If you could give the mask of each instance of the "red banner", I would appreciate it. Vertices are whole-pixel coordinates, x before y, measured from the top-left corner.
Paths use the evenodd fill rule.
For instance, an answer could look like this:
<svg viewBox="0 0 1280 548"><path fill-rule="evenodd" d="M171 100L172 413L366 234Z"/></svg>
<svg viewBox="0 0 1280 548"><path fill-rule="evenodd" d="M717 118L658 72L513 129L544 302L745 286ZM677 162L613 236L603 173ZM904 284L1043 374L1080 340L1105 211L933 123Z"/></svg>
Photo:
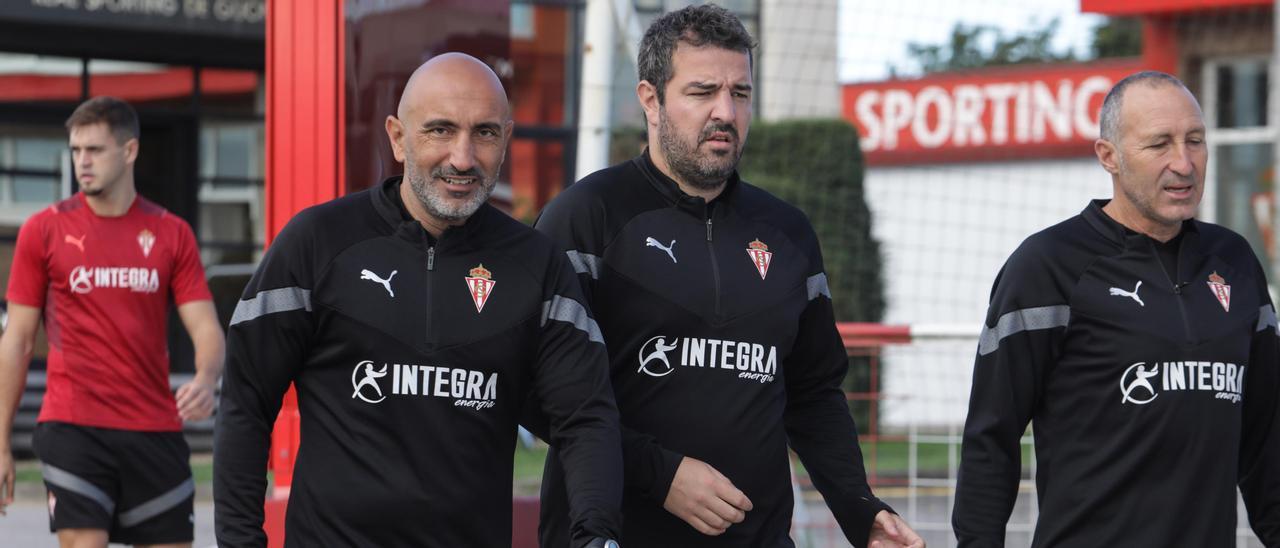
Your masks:
<svg viewBox="0 0 1280 548"><path fill-rule="evenodd" d="M1004 67L962 72L934 74L921 79L852 84L843 86L843 116L858 127L864 154L870 165L896 165L1093 155L1092 143L1098 137L1098 112L1104 97L1116 81L1143 68L1141 60L1128 59L1120 61L1019 67Z"/></svg>
<svg viewBox="0 0 1280 548"><path fill-rule="evenodd" d="M1097 13L1116 16L1137 15L1148 15L1193 12L1229 8L1268 7L1273 5L1274 0L1080 0L1081 13Z"/></svg>

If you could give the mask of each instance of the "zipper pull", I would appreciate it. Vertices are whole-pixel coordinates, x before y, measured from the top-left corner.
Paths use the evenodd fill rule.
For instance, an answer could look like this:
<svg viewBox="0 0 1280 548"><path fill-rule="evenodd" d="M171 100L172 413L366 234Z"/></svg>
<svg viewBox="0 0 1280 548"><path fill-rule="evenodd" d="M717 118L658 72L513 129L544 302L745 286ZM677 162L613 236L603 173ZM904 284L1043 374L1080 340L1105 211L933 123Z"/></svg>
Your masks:
<svg viewBox="0 0 1280 548"><path fill-rule="evenodd" d="M434 246L430 246L428 250L427 269L428 271L432 271L434 269L434 265L435 251Z"/></svg>
<svg viewBox="0 0 1280 548"><path fill-rule="evenodd" d="M709 217L706 222L707 234L707 241L710 242L712 241L712 221Z"/></svg>

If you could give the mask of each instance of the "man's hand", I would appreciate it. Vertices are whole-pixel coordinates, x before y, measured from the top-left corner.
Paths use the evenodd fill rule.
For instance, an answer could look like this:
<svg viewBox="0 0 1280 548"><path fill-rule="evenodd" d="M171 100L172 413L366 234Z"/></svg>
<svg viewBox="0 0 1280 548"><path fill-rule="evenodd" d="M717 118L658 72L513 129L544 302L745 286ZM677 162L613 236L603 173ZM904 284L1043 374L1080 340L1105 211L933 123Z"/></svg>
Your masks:
<svg viewBox="0 0 1280 548"><path fill-rule="evenodd" d="M209 417L213 410L215 401L214 394L215 389L212 383L202 382L198 379L181 386L176 393L176 402L180 417L185 421L198 421Z"/></svg>
<svg viewBox="0 0 1280 548"><path fill-rule="evenodd" d="M16 475L15 470L15 466L11 451L8 447L0 449L0 484L0 516L6 515L6 507L14 501Z"/></svg>
<svg viewBox="0 0 1280 548"><path fill-rule="evenodd" d="M705 462L685 456L679 465L663 505L664 509L685 521L701 533L714 536L724 533L731 524L743 522L746 512L753 508L751 501L724 476Z"/></svg>
<svg viewBox="0 0 1280 548"><path fill-rule="evenodd" d="M898 547L919 548L925 548L925 543L918 534L911 529L900 517L890 512L883 510L876 515L869 538L868 548L894 548Z"/></svg>

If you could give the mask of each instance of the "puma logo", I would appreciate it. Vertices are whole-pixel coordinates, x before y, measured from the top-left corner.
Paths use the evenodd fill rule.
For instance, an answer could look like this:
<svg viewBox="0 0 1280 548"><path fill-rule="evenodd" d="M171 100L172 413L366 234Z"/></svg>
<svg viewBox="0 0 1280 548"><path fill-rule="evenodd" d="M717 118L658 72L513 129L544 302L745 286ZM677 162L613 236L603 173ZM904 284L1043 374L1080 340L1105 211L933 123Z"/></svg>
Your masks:
<svg viewBox="0 0 1280 548"><path fill-rule="evenodd" d="M359 279L373 281L382 285L393 299L395 296L390 284L391 279L395 276L398 271L393 270L387 278L383 279L368 269L363 269L361 272L361 278Z"/></svg>
<svg viewBox="0 0 1280 548"><path fill-rule="evenodd" d="M1140 279L1132 292L1124 290L1119 288L1113 287L1110 288L1109 293L1112 296L1121 296L1131 298L1141 306L1145 307L1144 303L1138 295L1138 291L1142 284Z"/></svg>
<svg viewBox="0 0 1280 548"><path fill-rule="evenodd" d="M64 242L73 245L79 249L83 253L85 249L83 243L85 238L87 234L77 238L74 237L67 233L64 237Z"/></svg>
<svg viewBox="0 0 1280 548"><path fill-rule="evenodd" d="M646 247L655 247L664 251L665 251L674 263L679 263L674 256L672 249L677 240L672 240L668 246L664 246L658 241L652 237L647 237L646 242Z"/></svg>

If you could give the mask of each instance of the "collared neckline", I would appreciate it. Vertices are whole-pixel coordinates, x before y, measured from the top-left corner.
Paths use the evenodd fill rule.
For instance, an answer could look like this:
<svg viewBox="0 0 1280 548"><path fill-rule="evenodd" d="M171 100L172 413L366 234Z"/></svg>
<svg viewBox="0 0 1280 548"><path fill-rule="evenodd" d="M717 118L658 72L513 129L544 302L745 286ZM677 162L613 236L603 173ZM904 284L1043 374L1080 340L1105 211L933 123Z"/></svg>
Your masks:
<svg viewBox="0 0 1280 548"><path fill-rule="evenodd" d="M1155 242L1153 238L1128 228L1109 216L1103 209L1109 203L1111 199L1096 199L1091 201L1081 214L1092 227L1110 241L1127 248L1140 244L1145 245L1148 240ZM1193 219L1183 220L1179 236L1199 233L1196 221ZM1186 240L1191 238L1182 238Z"/></svg>
<svg viewBox="0 0 1280 548"><path fill-rule="evenodd" d="M431 245L438 244L452 246L454 242L469 240L486 225L493 214L502 214L486 202L470 217L461 225L448 227L439 238L432 237L428 231L409 213L400 195L400 189L404 176L398 175L386 179L378 186L369 190L374 207L378 214L397 235L410 241Z"/></svg>
<svg viewBox="0 0 1280 548"><path fill-rule="evenodd" d="M681 189L676 181L661 171L653 162L647 146L644 151L632 161L645 176L648 181L661 195L678 208L697 215L705 215L710 205L731 201L740 181L740 176L736 169L730 174L722 191L713 199L709 202L700 197L687 194Z"/></svg>

